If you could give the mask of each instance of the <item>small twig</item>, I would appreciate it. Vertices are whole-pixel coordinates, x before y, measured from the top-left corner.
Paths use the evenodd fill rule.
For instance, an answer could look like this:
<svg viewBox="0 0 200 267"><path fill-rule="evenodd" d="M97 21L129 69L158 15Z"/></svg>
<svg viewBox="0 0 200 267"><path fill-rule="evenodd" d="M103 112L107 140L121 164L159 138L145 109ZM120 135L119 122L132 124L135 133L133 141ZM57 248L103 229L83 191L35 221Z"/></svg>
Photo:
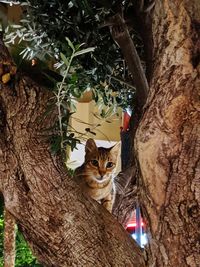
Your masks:
<svg viewBox="0 0 200 267"><path fill-rule="evenodd" d="M139 6L139 10L140 12L143 11L144 7L144 0L140 0Z"/></svg>
<svg viewBox="0 0 200 267"><path fill-rule="evenodd" d="M69 63L67 67L67 69L65 73L58 89L58 94L56 94L57 100L58 114L59 124L61 139L61 149L63 149L64 148L63 143L63 134L62 121L62 117L61 106L62 102L61 100L62 96L61 95L64 83L67 76L69 72L70 67L74 56L74 52L73 52L70 58Z"/></svg>
<svg viewBox="0 0 200 267"><path fill-rule="evenodd" d="M112 79L122 83L135 90L137 89L132 85L126 82L125 81L118 78L114 76L110 75L107 76Z"/></svg>
<svg viewBox="0 0 200 267"><path fill-rule="evenodd" d="M155 4L155 0L151 0L153 1L150 1L149 5L145 8L143 12L148 13L154 8Z"/></svg>

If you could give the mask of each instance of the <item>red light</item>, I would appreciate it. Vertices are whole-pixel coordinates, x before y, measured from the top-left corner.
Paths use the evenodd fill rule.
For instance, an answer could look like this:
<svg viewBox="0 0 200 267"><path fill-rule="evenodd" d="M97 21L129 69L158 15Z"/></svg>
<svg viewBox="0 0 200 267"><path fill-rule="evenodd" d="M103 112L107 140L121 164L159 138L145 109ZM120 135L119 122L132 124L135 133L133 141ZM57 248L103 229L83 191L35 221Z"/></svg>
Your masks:
<svg viewBox="0 0 200 267"><path fill-rule="evenodd" d="M136 223L128 223L126 227L127 228L129 228L136 227ZM142 228L144 225L144 223L142 221L141 224Z"/></svg>
<svg viewBox="0 0 200 267"><path fill-rule="evenodd" d="M135 227L136 227L136 223L128 223L126 227L126 228Z"/></svg>

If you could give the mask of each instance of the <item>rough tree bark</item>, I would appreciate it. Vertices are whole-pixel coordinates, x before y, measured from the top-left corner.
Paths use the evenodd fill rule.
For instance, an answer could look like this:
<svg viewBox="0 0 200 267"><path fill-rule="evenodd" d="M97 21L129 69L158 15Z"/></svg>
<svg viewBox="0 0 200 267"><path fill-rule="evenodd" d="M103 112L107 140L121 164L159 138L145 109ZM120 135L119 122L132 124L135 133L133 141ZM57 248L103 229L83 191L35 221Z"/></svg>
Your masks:
<svg viewBox="0 0 200 267"><path fill-rule="evenodd" d="M68 176L60 159L52 156L49 146L48 139L51 133L47 130L55 123L56 115L54 111L44 118L44 113L52 96L50 92L35 83L26 76L20 76L17 84L13 87L1 84L0 99L1 120L0 135L0 190L3 194L6 208L15 219L20 229L40 262L45 266L88 266L145 266L141 250L112 216L111 214L95 201L84 196L72 178Z"/></svg>
<svg viewBox="0 0 200 267"><path fill-rule="evenodd" d="M141 178L140 182L141 188L140 202L146 215L151 234L148 255L148 266L161 266L170 267L174 266L189 267L195 267L200 266L200 181L200 107L199 99L200 79L200 0L186 1L162 0L164 1L156 1L153 29L154 41L154 73L149 95L146 106L145 112L136 134L135 145L141 172Z"/></svg>
<svg viewBox="0 0 200 267"><path fill-rule="evenodd" d="M184 266L196 267L200 265L199 252L199 230L200 182L199 157L200 153L199 126L199 100L198 91L200 87L199 76L200 69L199 62L199 50L200 4L199 0L190 1L186 0L178 1L165 0L157 1L155 6L153 34L154 34L155 57L153 78L148 99L143 117L137 132L135 143L141 174L140 185L141 190L140 201L148 222L151 234L148 253L148 261L147 266ZM13 214L33 249L45 266L144 266L138 258L134 259L138 254L142 258L139 249L135 249L136 254L132 255L133 243L125 237L123 231L99 205L83 196L57 160L50 153L44 130L52 125L53 119L49 117L40 121L50 94L24 77L14 91L5 85L1 91L0 105L6 120L6 127L0 127L0 191L3 192L7 209Z"/></svg>
<svg viewBox="0 0 200 267"><path fill-rule="evenodd" d="M4 212L4 267L14 267L15 265L15 258L16 254L15 249L16 229L15 218L11 215L9 211L5 209Z"/></svg>

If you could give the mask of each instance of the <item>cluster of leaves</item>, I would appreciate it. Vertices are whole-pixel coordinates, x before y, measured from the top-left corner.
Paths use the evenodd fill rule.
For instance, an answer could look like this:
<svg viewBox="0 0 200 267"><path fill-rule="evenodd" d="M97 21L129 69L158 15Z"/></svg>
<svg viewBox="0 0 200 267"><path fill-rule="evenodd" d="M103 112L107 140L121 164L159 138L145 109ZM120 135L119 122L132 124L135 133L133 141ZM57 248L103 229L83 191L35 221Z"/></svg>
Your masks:
<svg viewBox="0 0 200 267"><path fill-rule="evenodd" d="M106 103L109 98L104 92L102 85L98 87L99 84L106 81L112 91L117 92L118 96L116 103L123 108L130 104L130 97L134 90L130 90L131 86L123 82L129 75L121 53L118 47L112 38L108 27L102 27L103 24L107 17L114 13L115 1L93 1L83 0L64 1L52 0L50 1L30 0L20 1L23 7L24 13L20 25L11 25L7 29L7 33L4 40L8 43L14 43L16 40L24 46L20 54L25 58L30 59L36 57L46 61L50 57L60 60L60 51L67 57L71 55L70 47L66 44L65 37L67 37L75 44L83 44L83 48L90 47L96 47L93 53L82 56L78 59L79 63L82 67L81 72L90 76L90 88L96 87L96 95L100 95ZM81 84L85 85L85 81L82 83L82 77L79 78ZM126 91L126 95L121 93L122 90Z"/></svg>
<svg viewBox="0 0 200 267"><path fill-rule="evenodd" d="M57 135L57 138L53 137L53 151L56 152L60 150L66 154L65 151L66 146L70 146L72 150L76 147L76 143L79 142L74 133L69 130L69 125L70 127L69 120L70 116L76 108L75 104L77 100L82 94L86 89L77 83L79 82L78 76L78 72L80 69L79 64L72 65L73 60L77 58L78 56L94 51L94 48L81 49L81 45L74 46L72 42L66 36L66 40L68 45L71 49L71 54L68 58L62 53L60 54L62 61L60 64L57 64L58 68L61 68L62 77L62 81L57 83L55 92L56 98L56 104L58 111L58 117L59 135ZM56 143L61 144L58 146L56 146ZM84 73L84 71L81 72Z"/></svg>
<svg viewBox="0 0 200 267"><path fill-rule="evenodd" d="M6 29L5 42L8 44L20 43L21 49L19 55L25 59L30 60L37 58L43 61L52 62L56 63L57 70L62 77L61 81L57 82L55 88L56 102L59 114L56 126L60 134L53 137L53 143L54 153L59 150L58 143L61 149L67 144L73 149L78 141L69 125L69 118L73 113L77 98L81 97L85 91L92 90L93 98L99 107L101 118L107 118L115 114L118 107L124 109L131 106L135 90L126 80L130 80L130 77L118 46L114 43L108 28L99 26L103 24L107 17L113 14L116 3L116 1L93 1L83 0L64 1L52 0L51 1L29 0L25 1L20 1L23 11L23 17L19 25L11 25ZM83 53L82 51L94 51L91 53ZM90 48L95 46L95 50ZM76 57L74 57L73 53L76 53Z"/></svg>

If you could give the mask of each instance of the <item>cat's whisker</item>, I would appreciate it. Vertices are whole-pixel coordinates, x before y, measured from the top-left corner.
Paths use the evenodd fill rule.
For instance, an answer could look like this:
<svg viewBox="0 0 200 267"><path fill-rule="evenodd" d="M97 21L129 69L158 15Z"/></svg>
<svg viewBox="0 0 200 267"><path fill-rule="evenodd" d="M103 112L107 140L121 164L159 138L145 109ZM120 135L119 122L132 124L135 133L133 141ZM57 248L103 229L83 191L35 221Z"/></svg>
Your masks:
<svg viewBox="0 0 200 267"><path fill-rule="evenodd" d="M124 189L124 187L117 181L114 182L115 190L118 192L116 193L123 194L125 192Z"/></svg>

